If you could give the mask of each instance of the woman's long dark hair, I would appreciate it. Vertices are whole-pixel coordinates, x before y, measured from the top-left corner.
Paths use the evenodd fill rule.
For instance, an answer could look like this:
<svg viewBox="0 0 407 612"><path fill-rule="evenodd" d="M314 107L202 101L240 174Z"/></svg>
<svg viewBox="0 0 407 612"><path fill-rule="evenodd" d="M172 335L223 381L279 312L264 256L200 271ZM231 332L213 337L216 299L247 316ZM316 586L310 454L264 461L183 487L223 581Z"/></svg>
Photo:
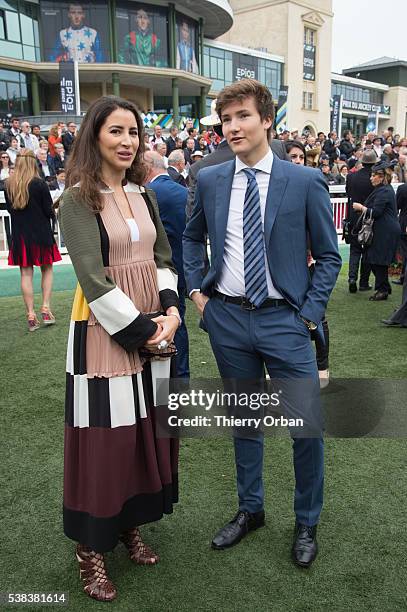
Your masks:
<svg viewBox="0 0 407 612"><path fill-rule="evenodd" d="M79 183L79 196L94 213L101 211L103 206L100 194L102 179L101 172L102 162L98 142L98 136L103 125L111 113L118 109L122 109L132 112L136 119L139 139L139 147L135 158L130 168L126 170L126 179L139 185L143 184L146 174L146 167L143 160L144 149L144 126L140 115L136 106L131 102L115 96L105 96L92 103L86 114L72 148L68 160L66 171L66 187L71 187Z"/></svg>

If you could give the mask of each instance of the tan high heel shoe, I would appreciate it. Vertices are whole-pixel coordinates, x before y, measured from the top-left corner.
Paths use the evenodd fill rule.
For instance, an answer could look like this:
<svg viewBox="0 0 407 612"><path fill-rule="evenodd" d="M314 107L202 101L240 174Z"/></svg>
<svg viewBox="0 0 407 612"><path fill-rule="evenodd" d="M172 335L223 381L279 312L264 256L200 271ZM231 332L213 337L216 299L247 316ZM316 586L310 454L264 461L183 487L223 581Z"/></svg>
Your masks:
<svg viewBox="0 0 407 612"><path fill-rule="evenodd" d="M104 556L102 553L98 553L85 546L78 544L76 550L76 557L79 563L80 569L80 577L84 584L84 592L91 597L99 601L111 601L116 598L117 592L115 587L108 577L106 572Z"/></svg>
<svg viewBox="0 0 407 612"><path fill-rule="evenodd" d="M153 565L159 563L159 556L152 551L143 541L138 528L134 528L120 535L120 539L125 545L129 552L130 559L139 565Z"/></svg>

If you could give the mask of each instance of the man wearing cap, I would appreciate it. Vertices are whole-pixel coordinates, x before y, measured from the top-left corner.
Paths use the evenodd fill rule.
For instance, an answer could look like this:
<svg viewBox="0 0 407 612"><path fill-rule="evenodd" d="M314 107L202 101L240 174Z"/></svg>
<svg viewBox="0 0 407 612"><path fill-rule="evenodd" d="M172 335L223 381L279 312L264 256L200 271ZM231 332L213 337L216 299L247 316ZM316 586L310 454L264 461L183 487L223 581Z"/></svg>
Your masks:
<svg viewBox="0 0 407 612"><path fill-rule="evenodd" d="M191 162L192 164L199 160L203 159L204 156L202 151L198 150L197 150L193 152L190 157L191 157Z"/></svg>
<svg viewBox="0 0 407 612"><path fill-rule="evenodd" d="M363 165L361 169L354 173L349 173L347 177L346 187L346 191L348 198L347 216L346 220L350 222L349 226L350 232L349 241L350 247L348 280L350 293L357 293L357 283L359 272L359 263L360 265L360 270L359 291L366 291L372 288L369 284L369 278L371 270L371 266L365 261L365 253L359 243L357 237L352 234L360 217L360 213L353 210L352 203L357 202L364 204L367 198L373 190L370 179L372 166L377 162L376 153L372 150L368 150L363 153L361 160Z"/></svg>

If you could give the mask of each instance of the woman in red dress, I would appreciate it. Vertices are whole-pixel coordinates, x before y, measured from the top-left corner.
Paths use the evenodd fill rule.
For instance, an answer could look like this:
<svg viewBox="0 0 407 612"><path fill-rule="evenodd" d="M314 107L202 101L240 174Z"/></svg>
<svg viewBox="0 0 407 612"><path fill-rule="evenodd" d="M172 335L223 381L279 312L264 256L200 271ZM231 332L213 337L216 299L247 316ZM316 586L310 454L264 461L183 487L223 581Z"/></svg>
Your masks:
<svg viewBox="0 0 407 612"><path fill-rule="evenodd" d="M41 315L43 323L47 325L55 323L55 318L50 309L50 302L53 278L53 271L52 264L56 261L60 261L61 257L54 239L51 223L55 218L52 208L52 201L48 187L45 182L39 176L35 156L31 150L23 149L16 159L15 172L6 180L5 195L7 209L11 217L12 238L8 261L9 266L20 265L21 277L21 289L27 312L28 328L30 332L38 329L40 324L34 309L33 279L33 266L40 266L42 275L42 298Z"/></svg>

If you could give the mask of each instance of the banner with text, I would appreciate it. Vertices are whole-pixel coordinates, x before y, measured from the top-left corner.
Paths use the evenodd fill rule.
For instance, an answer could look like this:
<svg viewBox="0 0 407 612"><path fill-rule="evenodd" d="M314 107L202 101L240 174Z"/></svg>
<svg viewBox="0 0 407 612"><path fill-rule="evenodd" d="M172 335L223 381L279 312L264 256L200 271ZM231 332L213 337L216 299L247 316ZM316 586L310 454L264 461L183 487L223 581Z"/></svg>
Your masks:
<svg viewBox="0 0 407 612"><path fill-rule="evenodd" d="M76 91L75 64L74 62L59 62L59 78L60 88L61 108L62 112L69 114L77 114L76 103L80 93Z"/></svg>
<svg viewBox="0 0 407 612"><path fill-rule="evenodd" d="M343 95L334 95L332 99L333 101L333 105L331 113L330 132L335 132L339 135L341 131L342 115L342 103Z"/></svg>
<svg viewBox="0 0 407 612"><path fill-rule="evenodd" d="M378 118L379 120L378 114L380 114L376 111L377 112L372 112L368 113L368 115L366 127L366 133L373 132L377 134L378 132Z"/></svg>
<svg viewBox="0 0 407 612"><path fill-rule="evenodd" d="M287 108L288 90L288 86L281 86L279 92L276 116L276 129L278 135L287 129Z"/></svg>
<svg viewBox="0 0 407 612"><path fill-rule="evenodd" d="M253 56L234 52L233 55L233 81L239 81L245 78L258 79L258 58Z"/></svg>
<svg viewBox="0 0 407 612"><path fill-rule="evenodd" d="M303 79L306 80L315 81L315 63L316 47L312 45L304 44L303 63Z"/></svg>

